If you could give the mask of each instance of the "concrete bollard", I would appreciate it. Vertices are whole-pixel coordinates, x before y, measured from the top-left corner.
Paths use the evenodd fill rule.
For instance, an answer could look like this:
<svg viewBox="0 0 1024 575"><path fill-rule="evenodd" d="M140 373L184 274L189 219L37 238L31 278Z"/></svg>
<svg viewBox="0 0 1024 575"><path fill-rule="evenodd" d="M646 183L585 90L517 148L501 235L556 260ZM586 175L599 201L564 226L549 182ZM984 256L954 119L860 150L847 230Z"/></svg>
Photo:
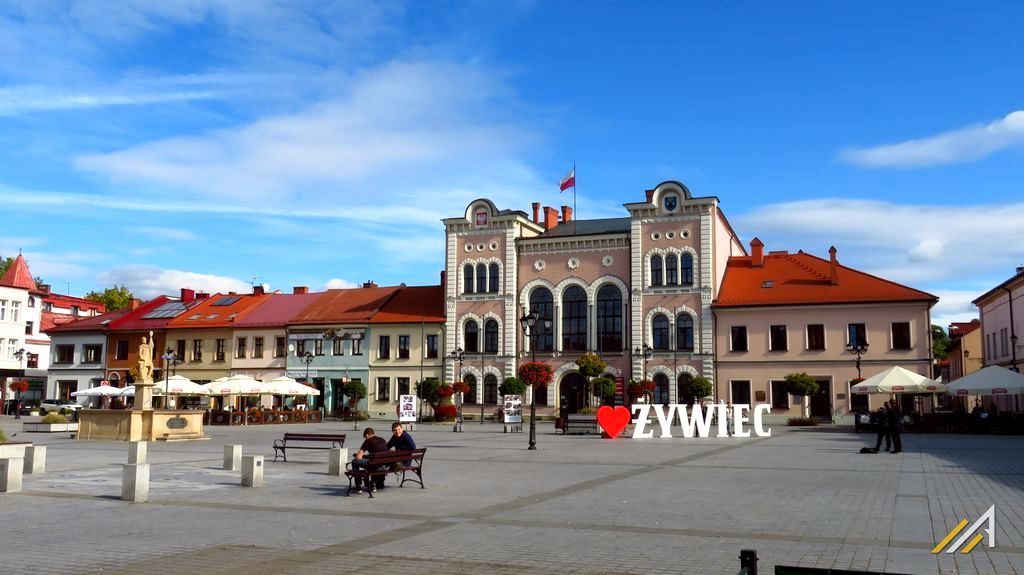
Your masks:
<svg viewBox="0 0 1024 575"><path fill-rule="evenodd" d="M31 445L26 448L25 453L24 466L23 470L24 474L41 474L45 473L46 445Z"/></svg>
<svg viewBox="0 0 1024 575"><path fill-rule="evenodd" d="M0 460L0 493L18 492L22 490L22 478L24 463L24 458L6 458Z"/></svg>
<svg viewBox="0 0 1024 575"><path fill-rule="evenodd" d="M341 476L344 471L345 465L348 459L348 448L333 448L329 450L329 462L328 475L335 476Z"/></svg>
<svg viewBox="0 0 1024 575"><path fill-rule="evenodd" d="M263 483L263 470L264 456L260 455L243 456L242 459L241 485L244 487L261 487Z"/></svg>
<svg viewBox="0 0 1024 575"><path fill-rule="evenodd" d="M241 468L242 454L242 445L224 445L223 469L229 471L237 471Z"/></svg>
<svg viewBox="0 0 1024 575"><path fill-rule="evenodd" d="M148 463L148 442L137 441L129 443L129 453L128 464L144 464Z"/></svg>
<svg viewBox="0 0 1024 575"><path fill-rule="evenodd" d="M148 500L150 476L150 465L147 463L140 463L136 464L127 464L123 466L122 483L122 491L121 500L134 503L142 503Z"/></svg>

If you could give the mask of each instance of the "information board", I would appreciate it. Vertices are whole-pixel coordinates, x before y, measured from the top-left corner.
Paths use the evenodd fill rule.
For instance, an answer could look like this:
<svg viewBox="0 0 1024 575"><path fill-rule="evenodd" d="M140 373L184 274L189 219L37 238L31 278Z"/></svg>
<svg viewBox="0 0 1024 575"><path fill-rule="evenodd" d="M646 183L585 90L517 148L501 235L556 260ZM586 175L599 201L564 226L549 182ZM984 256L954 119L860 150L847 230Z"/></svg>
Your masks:
<svg viewBox="0 0 1024 575"><path fill-rule="evenodd" d="M518 395L506 395L504 397L503 410L505 423L522 423L522 397Z"/></svg>
<svg viewBox="0 0 1024 575"><path fill-rule="evenodd" d="M417 412L418 398L414 395L399 395L399 421L403 423L417 421Z"/></svg>

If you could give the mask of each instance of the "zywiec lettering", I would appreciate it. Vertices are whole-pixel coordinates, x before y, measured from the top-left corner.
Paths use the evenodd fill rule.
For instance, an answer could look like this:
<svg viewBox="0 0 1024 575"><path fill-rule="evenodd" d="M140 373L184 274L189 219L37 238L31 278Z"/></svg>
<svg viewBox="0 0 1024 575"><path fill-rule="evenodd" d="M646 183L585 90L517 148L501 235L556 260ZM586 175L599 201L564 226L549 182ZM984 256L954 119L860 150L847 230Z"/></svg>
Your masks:
<svg viewBox="0 0 1024 575"><path fill-rule="evenodd" d="M672 438L672 423L678 418L683 436L687 438L711 436L713 423L717 421L717 437L729 437L728 417L728 407L719 403L703 408L694 405L689 412L687 406L682 404L660 405L639 404L632 406L634 428L632 439L647 439L654 438L655 430L647 428L652 410L659 430L659 438ZM754 405L752 418L750 405L739 404L732 407L732 434L737 437L751 437L751 431L747 424L752 424L753 434L757 437L771 437L771 429L764 426L763 415L770 413L770 406L766 404Z"/></svg>

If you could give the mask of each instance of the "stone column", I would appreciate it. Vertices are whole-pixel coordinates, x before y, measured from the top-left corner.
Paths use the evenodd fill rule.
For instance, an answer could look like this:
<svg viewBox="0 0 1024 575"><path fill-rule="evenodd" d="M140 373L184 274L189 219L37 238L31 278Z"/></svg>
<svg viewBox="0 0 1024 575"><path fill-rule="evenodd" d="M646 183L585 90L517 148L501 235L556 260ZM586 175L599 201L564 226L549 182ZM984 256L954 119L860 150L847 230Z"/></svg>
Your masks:
<svg viewBox="0 0 1024 575"><path fill-rule="evenodd" d="M252 456L242 456L242 466L241 485L244 487L261 487L263 484L263 469L264 457L261 455L256 455Z"/></svg>
<svg viewBox="0 0 1024 575"><path fill-rule="evenodd" d="M22 490L22 477L24 465L24 458L16 457L0 459L0 493L19 492Z"/></svg>
<svg viewBox="0 0 1024 575"><path fill-rule="evenodd" d="M134 441L129 444L128 464L144 464L148 463L148 443L144 441Z"/></svg>
<svg viewBox="0 0 1024 575"><path fill-rule="evenodd" d="M31 445L26 448L23 470L25 474L42 474L45 472L46 450L46 446L42 445Z"/></svg>
<svg viewBox="0 0 1024 575"><path fill-rule="evenodd" d="M122 491L121 500L134 503L142 503L148 500L150 476L150 467L148 463L140 463L138 464L127 464L123 466L122 483Z"/></svg>
<svg viewBox="0 0 1024 575"><path fill-rule="evenodd" d="M224 448L223 465L223 469L229 471L237 471L241 468L242 454L242 445L225 445Z"/></svg>
<svg viewBox="0 0 1024 575"><path fill-rule="evenodd" d="M333 448L329 450L329 462L328 475L335 476L340 476L344 473L345 464L348 458L348 448Z"/></svg>

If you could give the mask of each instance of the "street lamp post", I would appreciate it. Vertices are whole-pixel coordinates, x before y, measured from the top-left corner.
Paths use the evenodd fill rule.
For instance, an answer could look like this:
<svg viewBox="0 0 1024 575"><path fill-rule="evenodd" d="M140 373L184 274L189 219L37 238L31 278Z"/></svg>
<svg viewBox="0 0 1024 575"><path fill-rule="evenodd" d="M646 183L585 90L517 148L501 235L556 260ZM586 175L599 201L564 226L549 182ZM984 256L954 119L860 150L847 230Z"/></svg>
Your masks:
<svg viewBox="0 0 1024 575"><path fill-rule="evenodd" d="M485 378L484 371L485 368L484 363L484 354L482 351L481 356L481 378L482 378L480 382L481 392L480 396L477 398L480 405L480 424L482 425L484 422L484 393L486 377Z"/></svg>
<svg viewBox="0 0 1024 575"><path fill-rule="evenodd" d="M524 336L529 340L532 354L532 361L536 363L536 340L535 336L540 336L546 334L551 327L551 320L547 319L539 321L539 315L535 310L519 319ZM530 420L529 443L528 450L536 450L536 390L531 388Z"/></svg>
<svg viewBox="0 0 1024 575"><path fill-rule="evenodd" d="M652 347L645 343L644 343L642 348L638 347L635 348L632 354L634 358L641 359L643 360L643 368L641 376L641 381L646 380L647 368L647 362L652 358L654 351Z"/></svg>
<svg viewBox="0 0 1024 575"><path fill-rule="evenodd" d="M847 351L856 355L855 363L858 375L858 379L861 379L861 358L863 354L865 354L868 348L868 342L852 342L847 345Z"/></svg>
<svg viewBox="0 0 1024 575"><path fill-rule="evenodd" d="M165 354L160 357L164 360L165 389L164 400L164 408L169 409L169 382L170 370L174 369L179 361L177 356L172 348L168 348Z"/></svg>
<svg viewBox="0 0 1024 575"><path fill-rule="evenodd" d="M459 369L454 380L464 383L462 373L463 364L465 356L464 350L460 347L450 353L449 358L454 362L459 362ZM462 432L462 411L463 395L460 391L458 399L456 422L453 427L453 432Z"/></svg>
<svg viewBox="0 0 1024 575"><path fill-rule="evenodd" d="M314 358L314 354L310 351L306 351L301 358L301 360L305 365L305 376L304 385L310 385L309 371L309 367Z"/></svg>
<svg viewBox="0 0 1024 575"><path fill-rule="evenodd" d="M21 370L21 380L25 381L25 369L21 368L22 362L27 353L24 348L20 348L14 355L18 359ZM16 390L15 405L15 419L21 419L21 409L20 395L21 393L20 388Z"/></svg>

